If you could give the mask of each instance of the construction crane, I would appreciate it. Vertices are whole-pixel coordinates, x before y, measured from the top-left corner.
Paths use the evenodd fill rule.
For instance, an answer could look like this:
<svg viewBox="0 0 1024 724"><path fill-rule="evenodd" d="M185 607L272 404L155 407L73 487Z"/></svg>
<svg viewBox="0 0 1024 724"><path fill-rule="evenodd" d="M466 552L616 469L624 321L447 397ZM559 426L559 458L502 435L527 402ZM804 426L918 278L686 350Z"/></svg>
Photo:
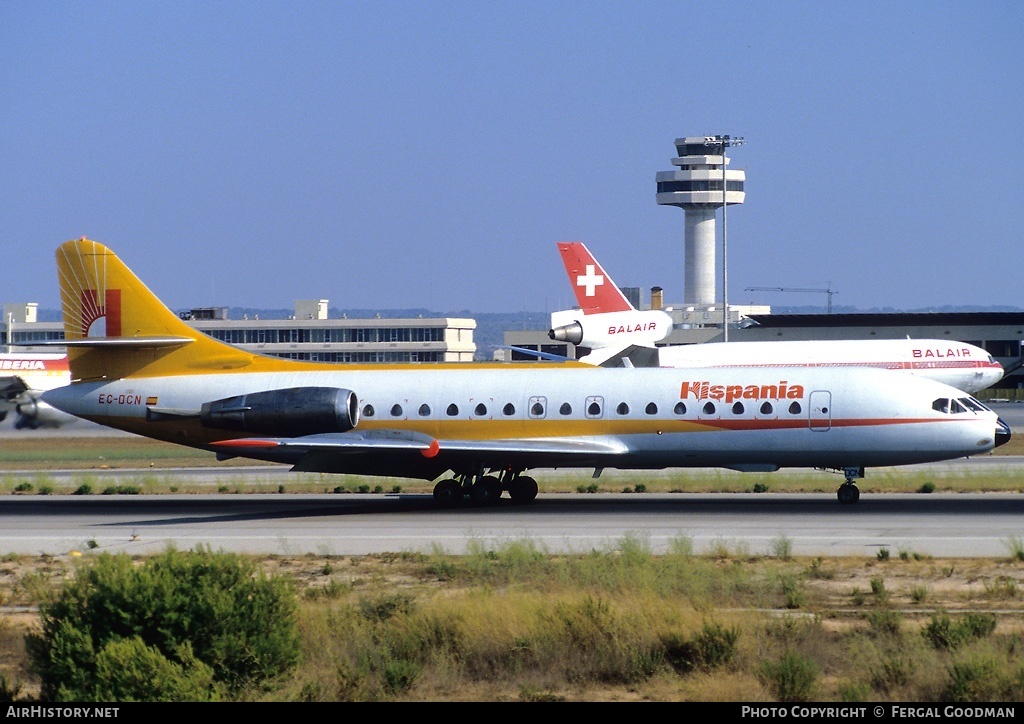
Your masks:
<svg viewBox="0 0 1024 724"><path fill-rule="evenodd" d="M747 287L744 291L765 291L788 292L811 293L823 293L827 295L827 313L832 314L832 296L838 292L831 290L829 281L827 288L822 289L818 288L798 288L776 287Z"/></svg>

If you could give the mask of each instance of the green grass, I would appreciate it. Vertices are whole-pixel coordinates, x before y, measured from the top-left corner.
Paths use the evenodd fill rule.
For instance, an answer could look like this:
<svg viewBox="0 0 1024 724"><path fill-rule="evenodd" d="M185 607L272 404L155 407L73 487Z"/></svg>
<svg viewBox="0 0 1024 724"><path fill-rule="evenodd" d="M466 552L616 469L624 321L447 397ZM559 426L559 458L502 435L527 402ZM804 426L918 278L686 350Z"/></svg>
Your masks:
<svg viewBox="0 0 1024 724"><path fill-rule="evenodd" d="M606 549L571 555L553 555L528 539L492 546L477 541L465 555L396 553L367 556L267 558L260 563L268 571L292 576L299 594L302 667L261 690L243 692L243 698L266 701L987 701L1017 701L1024 697L1024 667L1020 655L1024 602L1001 597L994 612L985 596L971 601L962 593L982 580L1021 579L1024 573L1015 562L957 561L953 587L945 563L901 558L784 559L777 555L693 555L682 538L677 552L654 555L643 535L614 540ZM41 571L19 578L12 572L0 578L0 596L20 605L26 595L44 601L68 576L58 560L39 558ZM31 692L34 683L18 662L18 640L7 635L0 666L8 691ZM850 611L849 596L855 581L871 581L867 607Z"/></svg>

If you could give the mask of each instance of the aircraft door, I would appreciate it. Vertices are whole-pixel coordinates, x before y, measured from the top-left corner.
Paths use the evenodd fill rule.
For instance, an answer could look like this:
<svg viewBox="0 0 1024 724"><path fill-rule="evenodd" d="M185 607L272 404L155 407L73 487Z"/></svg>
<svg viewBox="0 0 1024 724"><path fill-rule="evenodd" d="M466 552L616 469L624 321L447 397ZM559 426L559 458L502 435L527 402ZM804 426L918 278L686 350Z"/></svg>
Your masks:
<svg viewBox="0 0 1024 724"><path fill-rule="evenodd" d="M831 393L828 391L816 390L811 392L809 402L809 426L811 430L828 431L831 427Z"/></svg>

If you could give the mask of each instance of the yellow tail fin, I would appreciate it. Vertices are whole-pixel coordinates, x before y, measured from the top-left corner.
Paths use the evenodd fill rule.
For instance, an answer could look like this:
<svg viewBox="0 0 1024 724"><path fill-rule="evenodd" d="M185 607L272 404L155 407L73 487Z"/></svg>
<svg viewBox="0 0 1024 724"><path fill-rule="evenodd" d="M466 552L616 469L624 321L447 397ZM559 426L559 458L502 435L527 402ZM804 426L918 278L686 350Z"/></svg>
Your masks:
<svg viewBox="0 0 1024 724"><path fill-rule="evenodd" d="M260 357L220 342L190 327L162 303L112 251L100 243L83 238L62 243L56 253L65 332L72 378L78 380L181 374L196 371L234 370L251 367Z"/></svg>

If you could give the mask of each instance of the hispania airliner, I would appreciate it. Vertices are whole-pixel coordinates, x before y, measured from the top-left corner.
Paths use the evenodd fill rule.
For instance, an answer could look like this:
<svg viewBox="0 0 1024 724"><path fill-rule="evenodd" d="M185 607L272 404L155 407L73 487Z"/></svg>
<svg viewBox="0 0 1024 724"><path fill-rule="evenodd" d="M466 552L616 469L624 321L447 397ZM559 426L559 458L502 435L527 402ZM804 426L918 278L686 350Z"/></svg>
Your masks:
<svg viewBox="0 0 1024 724"><path fill-rule="evenodd" d="M662 310L637 310L614 283L584 244L579 242L559 242L558 247L580 309L554 312L549 336L591 351L580 359L594 365L657 365L667 367L747 367L774 366L877 367L905 372L937 380L972 393L990 386L1003 377L1004 369L988 352L974 345L949 340L923 339L788 341L747 341L657 346L672 331L672 318Z"/></svg>
<svg viewBox="0 0 1024 724"><path fill-rule="evenodd" d="M15 413L15 428L20 429L37 429L41 427L57 427L78 419L54 408L40 399L43 392L70 382L70 371L66 354L37 354L1 353L0 358L0 421L4 420L11 411Z"/></svg>
<svg viewBox="0 0 1024 724"><path fill-rule="evenodd" d="M922 463L982 454L1007 441L1011 432L995 413L959 389L928 379L869 368L772 367L768 368L602 368L575 362L520 365L504 363L355 365L297 361L264 356L227 345L193 329L166 307L106 246L82 238L64 243L56 252L71 383L44 393L44 400L65 412L122 430L217 453L220 458L242 457L289 464L293 470L438 480L432 494L439 503L496 504L505 491L514 503L534 500L539 484L526 472L536 468L627 469L639 470L684 467L724 467L744 471L771 471L786 467L824 468L846 474L837 496L848 503L860 496L853 481L868 467Z"/></svg>

